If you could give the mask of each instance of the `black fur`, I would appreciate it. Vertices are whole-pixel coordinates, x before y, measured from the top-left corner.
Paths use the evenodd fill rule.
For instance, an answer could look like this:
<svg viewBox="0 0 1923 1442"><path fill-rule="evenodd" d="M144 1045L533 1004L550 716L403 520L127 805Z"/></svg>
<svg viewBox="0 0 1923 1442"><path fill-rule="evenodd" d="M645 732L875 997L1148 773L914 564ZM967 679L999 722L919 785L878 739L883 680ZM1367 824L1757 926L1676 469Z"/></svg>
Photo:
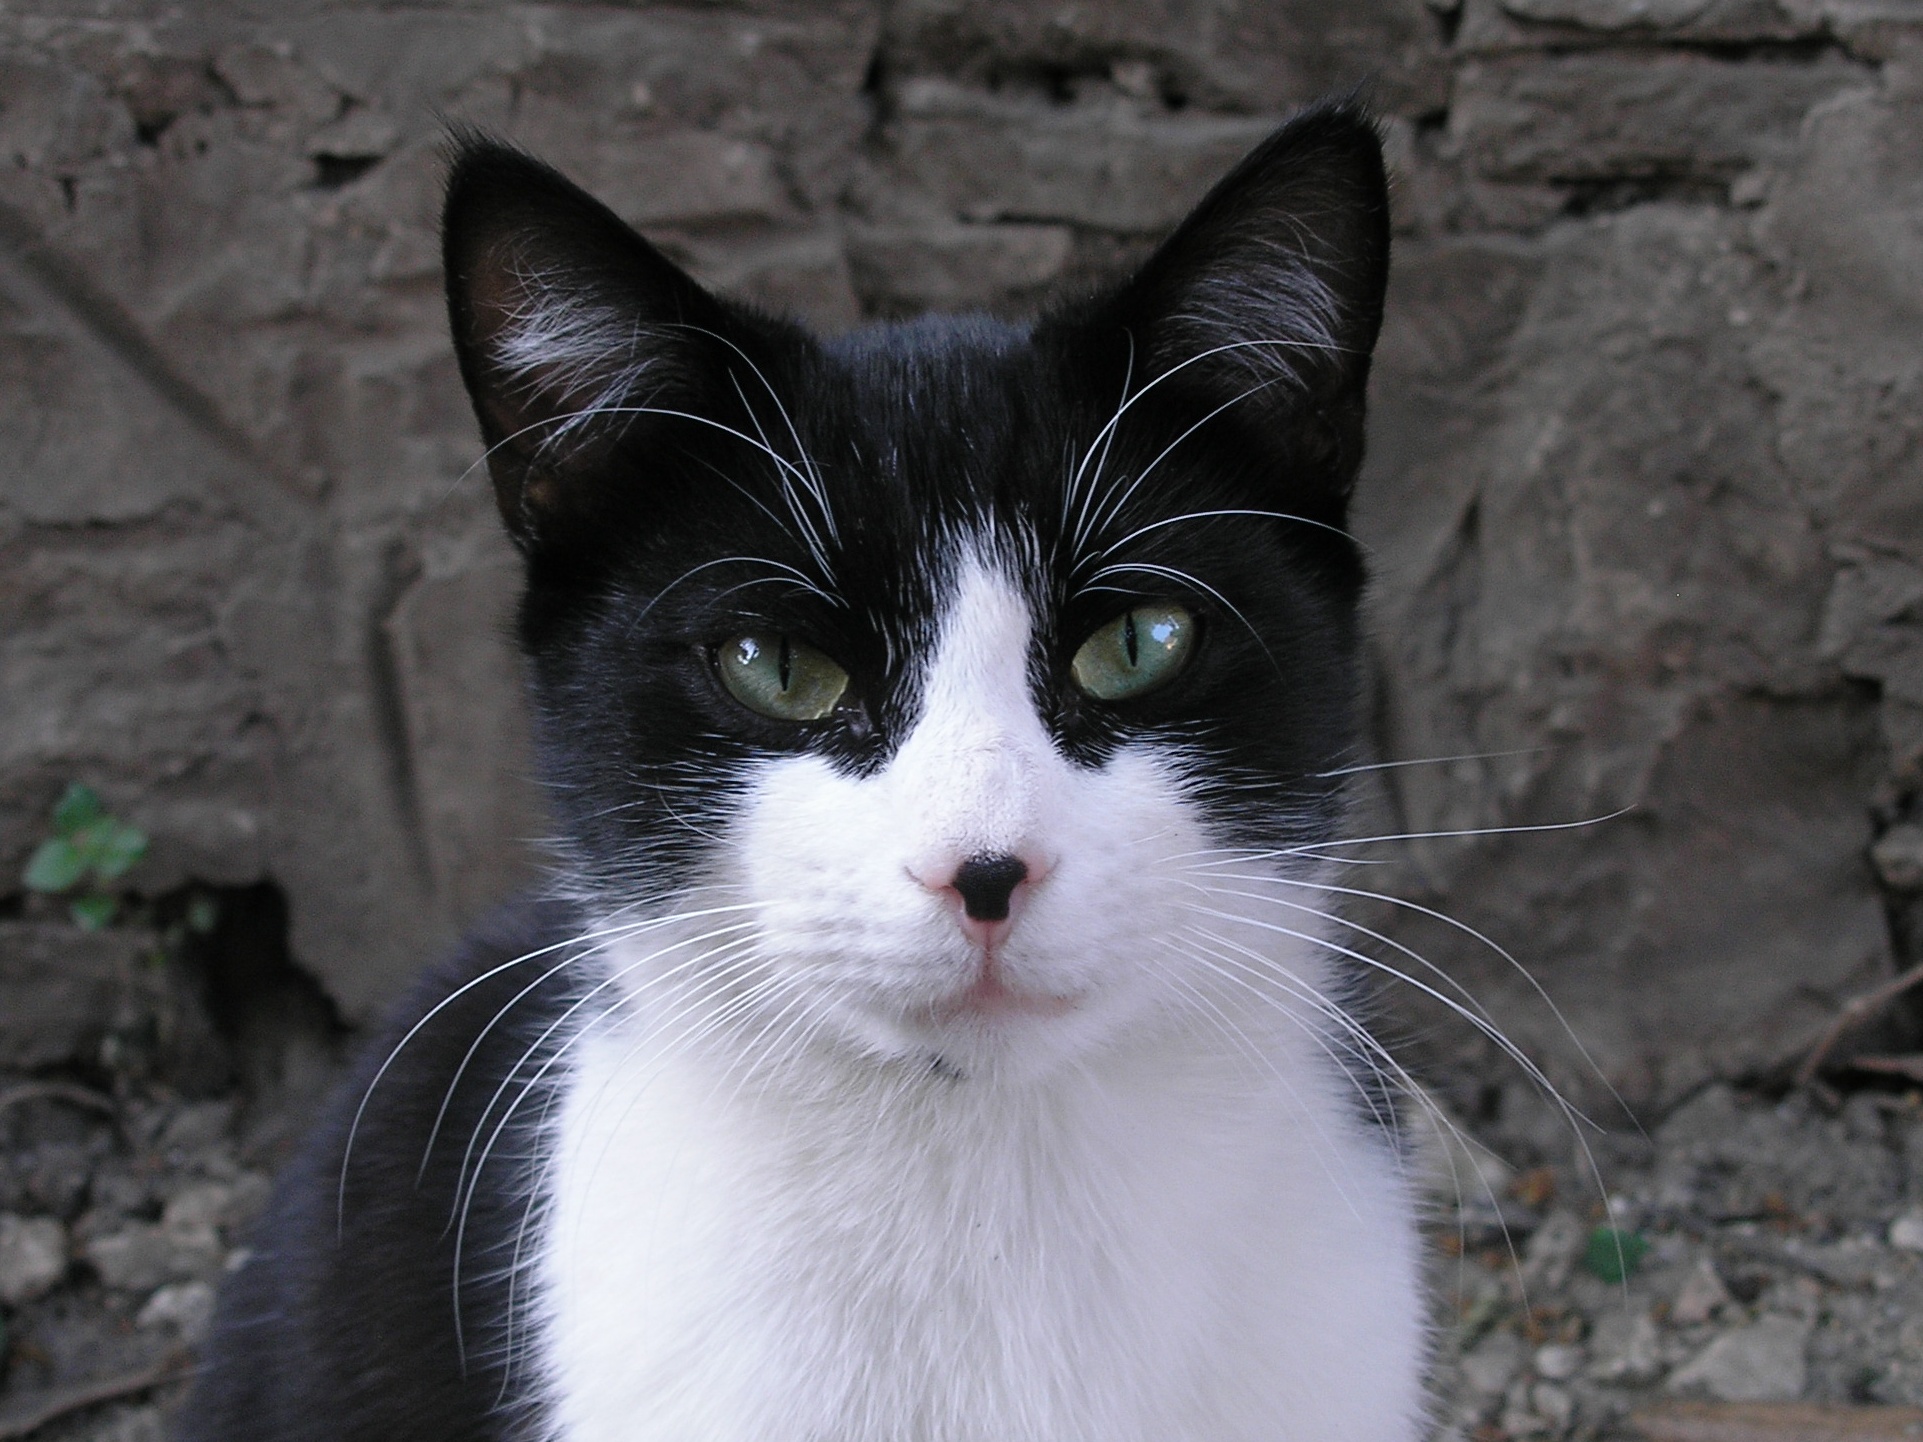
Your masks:
<svg viewBox="0 0 1923 1442"><path fill-rule="evenodd" d="M1368 120L1350 105L1308 110L1249 156L1126 286L1023 327L977 318L920 320L821 342L792 325L708 296L609 212L550 169L497 143L465 139L452 168L445 227L450 309L461 370L473 394L502 516L528 562L520 635L531 665L539 741L574 893L598 912L673 893L734 800L733 775L755 758L805 747L856 773L882 766L914 720L916 686L956 536L988 533L1019 549L1037 623L1030 668L1038 707L1068 756L1096 766L1126 737L1172 735L1211 757L1213 815L1226 842L1272 846L1325 838L1354 736L1359 555L1341 527L1361 452L1364 391L1387 273L1388 213L1379 146ZM455 1331L453 1246L462 1153L498 1083L566 1003L566 974L509 1005L546 962L536 959L479 984L427 1024L371 1094L356 1142L339 1241L334 1200L347 1127L374 1073L364 1067L283 1186L252 1261L229 1287L186 1439L504 1438L526 1413L526 1375L501 1372L508 1264L529 1194L538 1093L517 1111L475 1196L462 1251L463 1368ZM1200 620L1200 641L1178 682L1127 703L1091 701L1066 679L1081 642L1135 600L1176 599ZM853 681L842 708L816 723L768 722L732 700L716 677L713 648L750 630L802 637L845 666ZM512 914L424 982L402 1015L418 1016L462 981L569 934L569 915L553 904ZM414 1177L434 1116L470 1043L502 1011L471 1062L419 1186ZM530 324L551 343L514 345Z"/></svg>
<svg viewBox="0 0 1923 1442"><path fill-rule="evenodd" d="M541 1035L565 1009L574 986L566 949L548 951L577 932L562 904L524 902L495 914L448 962L423 977L338 1093L301 1154L282 1176L247 1261L223 1289L215 1331L179 1435L185 1439L256 1439L260 1442L507 1442L533 1420L507 1363L515 1339L505 1333L511 1272L525 1220L531 1241L541 1217L526 1213L546 1087L534 1079L546 1054ZM472 982L408 1043L375 1086L375 1074L416 1021ZM493 1141L469 1208L462 1205L482 1147ZM431 1151L427 1145L444 1098L451 1101ZM460 1326L455 1313L457 1241L460 1255ZM351 1158L345 1147L359 1113ZM503 1078L517 1081L496 1099ZM535 1083L523 1099L518 1082Z"/></svg>

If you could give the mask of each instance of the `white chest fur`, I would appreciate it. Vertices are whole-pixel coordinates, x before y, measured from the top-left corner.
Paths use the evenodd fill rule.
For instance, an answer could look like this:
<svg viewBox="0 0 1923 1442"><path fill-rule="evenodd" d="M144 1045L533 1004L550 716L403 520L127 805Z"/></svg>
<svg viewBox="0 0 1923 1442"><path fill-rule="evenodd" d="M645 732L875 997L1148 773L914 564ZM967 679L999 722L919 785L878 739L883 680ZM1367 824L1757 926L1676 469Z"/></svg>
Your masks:
<svg viewBox="0 0 1923 1442"><path fill-rule="evenodd" d="M930 1075L851 1078L844 1094L782 1104L685 1056L643 1062L611 1035L586 1046L560 1120L553 1210L542 1268L540 1346L559 1442L1169 1442L1406 1442L1418 1434L1421 1341L1408 1210L1394 1158L1355 1122L1322 1068L1283 1065L1262 1086L1244 1058L1198 1062L1185 1047L1107 1058L1043 1086L1011 1094Z"/></svg>

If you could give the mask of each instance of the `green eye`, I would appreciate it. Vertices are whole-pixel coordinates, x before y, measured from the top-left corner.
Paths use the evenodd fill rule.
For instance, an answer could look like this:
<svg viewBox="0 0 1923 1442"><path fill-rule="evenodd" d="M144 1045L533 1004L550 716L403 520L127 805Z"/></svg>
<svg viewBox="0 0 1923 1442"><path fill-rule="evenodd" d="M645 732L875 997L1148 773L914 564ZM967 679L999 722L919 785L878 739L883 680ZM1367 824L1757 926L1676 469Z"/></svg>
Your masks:
<svg viewBox="0 0 1923 1442"><path fill-rule="evenodd" d="M1171 680L1181 671L1193 646L1196 627L1193 617L1182 607L1166 603L1149 603L1135 606L1092 634L1077 652L1071 664L1071 676L1080 689L1094 698L1111 702L1144 695Z"/></svg>
<svg viewBox="0 0 1923 1442"><path fill-rule="evenodd" d="M815 721L831 715L847 689L849 678L843 669L820 650L785 635L748 634L733 638L718 648L715 663L724 686L743 705L763 716L786 721Z"/></svg>

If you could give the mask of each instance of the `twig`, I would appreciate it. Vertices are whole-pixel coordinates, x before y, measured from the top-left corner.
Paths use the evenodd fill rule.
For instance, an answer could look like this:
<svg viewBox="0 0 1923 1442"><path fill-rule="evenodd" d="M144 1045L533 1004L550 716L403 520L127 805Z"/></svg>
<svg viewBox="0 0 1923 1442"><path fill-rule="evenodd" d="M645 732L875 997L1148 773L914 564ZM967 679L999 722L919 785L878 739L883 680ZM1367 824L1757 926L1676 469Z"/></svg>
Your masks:
<svg viewBox="0 0 1923 1442"><path fill-rule="evenodd" d="M1871 1055L1851 1057L1848 1063L1852 1068L1873 1073L1901 1077L1912 1081L1923 1082L1923 1054L1889 1056Z"/></svg>
<svg viewBox="0 0 1923 1442"><path fill-rule="evenodd" d="M0 1092L0 1111L4 1111L16 1104L33 1100L60 1100L119 1119L119 1108L113 1099L95 1090L72 1083L56 1081L38 1081L19 1084Z"/></svg>
<svg viewBox="0 0 1923 1442"><path fill-rule="evenodd" d="M183 1375L191 1360L189 1353L175 1351L146 1367L118 1377L81 1385L51 1394L28 1410L0 1418L0 1442L18 1442L44 1427L71 1414L110 1402L138 1395Z"/></svg>
<svg viewBox="0 0 1923 1442"><path fill-rule="evenodd" d="M1815 1077L1830 1053L1845 1034L1889 1002L1923 980L1923 963L1848 1001L1819 1039L1795 1074L1797 1086L1807 1086Z"/></svg>
<svg viewBox="0 0 1923 1442"><path fill-rule="evenodd" d="M1669 1401L1637 1411L1629 1418L1631 1426L1650 1442L1902 1442L1923 1436L1923 1409L1894 1406L1846 1406L1804 1403L1722 1403Z"/></svg>

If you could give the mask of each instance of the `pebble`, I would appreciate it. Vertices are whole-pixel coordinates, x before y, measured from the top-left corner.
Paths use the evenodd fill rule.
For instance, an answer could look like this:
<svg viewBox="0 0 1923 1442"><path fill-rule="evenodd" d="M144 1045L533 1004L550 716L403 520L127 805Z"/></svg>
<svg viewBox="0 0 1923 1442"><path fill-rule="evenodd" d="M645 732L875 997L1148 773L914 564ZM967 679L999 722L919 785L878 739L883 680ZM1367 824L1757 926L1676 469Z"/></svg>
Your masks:
<svg viewBox="0 0 1923 1442"><path fill-rule="evenodd" d="M1550 1344L1537 1349L1533 1359L1533 1368L1538 1377L1551 1381L1564 1381L1576 1375L1584 1362L1584 1350L1579 1346L1559 1344Z"/></svg>
<svg viewBox="0 0 1923 1442"><path fill-rule="evenodd" d="M1674 1298L1670 1312L1671 1319L1679 1325L1696 1325L1708 1322L1733 1299L1712 1262L1705 1258L1697 1261Z"/></svg>
<svg viewBox="0 0 1923 1442"><path fill-rule="evenodd" d="M1888 1241L1893 1247L1912 1252L1923 1252L1923 1206L1913 1206L1900 1214L1892 1221L1888 1230Z"/></svg>
<svg viewBox="0 0 1923 1442"><path fill-rule="evenodd" d="M189 1344L197 1343L204 1336L211 1321L216 1301L215 1289L207 1282L197 1280L170 1284L157 1289L135 1317L136 1325L142 1328L171 1327Z"/></svg>
<svg viewBox="0 0 1923 1442"><path fill-rule="evenodd" d="M84 1255L108 1287L146 1291L168 1282L218 1274L226 1256L216 1231L210 1226L169 1227L165 1225L137 1222L88 1241Z"/></svg>
<svg viewBox="0 0 1923 1442"><path fill-rule="evenodd" d="M1923 826L1912 824L1900 824L1893 827L1880 838L1871 849L1873 863L1885 884L1895 891L1923 891Z"/></svg>
<svg viewBox="0 0 1923 1442"><path fill-rule="evenodd" d="M1524 1355L1524 1343L1513 1332L1497 1331L1486 1335L1473 1350L1463 1356L1460 1363L1464 1379L1473 1390L1483 1395L1494 1396L1504 1392L1521 1367Z"/></svg>
<svg viewBox="0 0 1923 1442"><path fill-rule="evenodd" d="M1671 1376L1668 1386L1671 1391L1701 1391L1716 1400L1730 1402L1796 1401L1804 1390L1807 1372L1806 1350L1810 1327L1807 1321L1769 1313L1750 1325L1717 1337L1697 1356Z"/></svg>
<svg viewBox="0 0 1923 1442"><path fill-rule="evenodd" d="M1599 1335L1599 1363L1594 1372L1599 1381L1619 1385L1636 1386L1652 1382L1661 1376L1663 1369L1661 1336L1655 1323L1646 1315L1636 1315L1611 1348L1604 1349Z"/></svg>
<svg viewBox="0 0 1923 1442"><path fill-rule="evenodd" d="M58 1219L0 1213L0 1301L12 1307L40 1298L61 1281L68 1268L67 1231Z"/></svg>

